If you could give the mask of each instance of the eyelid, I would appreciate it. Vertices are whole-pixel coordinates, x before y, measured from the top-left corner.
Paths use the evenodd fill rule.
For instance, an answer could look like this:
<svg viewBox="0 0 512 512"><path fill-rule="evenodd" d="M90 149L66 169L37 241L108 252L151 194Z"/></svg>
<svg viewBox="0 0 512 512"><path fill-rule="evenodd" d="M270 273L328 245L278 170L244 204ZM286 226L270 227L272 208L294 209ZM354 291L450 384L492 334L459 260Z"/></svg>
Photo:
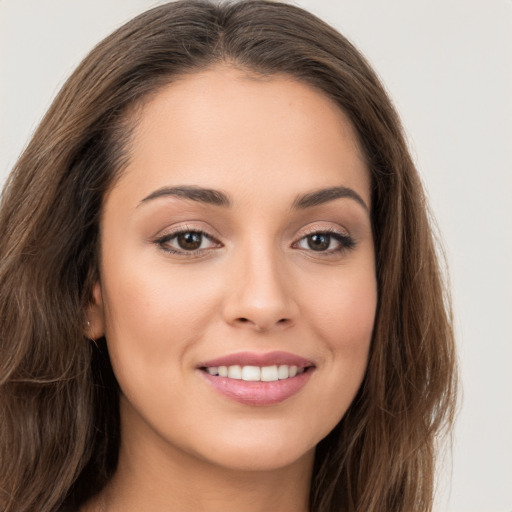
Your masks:
<svg viewBox="0 0 512 512"><path fill-rule="evenodd" d="M346 240L353 240L353 238L347 229L340 226L334 226L329 223L328 225L319 223L312 223L299 231L295 239L297 241L301 240L306 237L314 234L318 234L322 233L331 235L339 237Z"/></svg>
<svg viewBox="0 0 512 512"><path fill-rule="evenodd" d="M349 234L347 230L339 227L315 225L311 225L304 229L292 244L292 247L309 252L314 253L318 256L322 256L326 257L330 255L339 254L345 251L351 250L355 247L356 243L355 239ZM313 249L309 249L298 247L298 244L306 238L315 234L323 234L330 235L338 241L340 247L323 251L314 251Z"/></svg>
<svg viewBox="0 0 512 512"><path fill-rule="evenodd" d="M220 236L212 234L213 229L208 229L203 226L194 226L189 223L173 226L160 231L160 233L151 238L151 242L158 246L163 251L169 254L188 257L199 257L208 253L212 250L218 249L224 247L224 243L219 240ZM292 248L315 254L320 257L338 254L351 249L356 245L356 242L346 229L340 226L335 227L331 225L311 224L302 229L297 235L291 245ZM203 248L193 249L188 250L171 246L169 242L184 233L197 233L211 242L211 246ZM310 235L321 234L332 236L338 243L338 247L332 249L320 250L316 251L312 248L300 247L299 244Z"/></svg>
<svg viewBox="0 0 512 512"><path fill-rule="evenodd" d="M223 243L219 241L219 237L214 235L208 230L203 227L194 227L187 224L183 225L180 225L164 231L164 233L154 236L152 242L155 244L164 252L180 256L191 257L203 255L213 249L223 247ZM201 248L193 250L186 250L164 245L184 233L197 233L213 243L213 247Z"/></svg>
<svg viewBox="0 0 512 512"><path fill-rule="evenodd" d="M349 231L341 227L335 227L331 225L312 224L307 226L304 230L300 232L300 238L313 234L317 233L321 233L338 234L343 236L350 237Z"/></svg>
<svg viewBox="0 0 512 512"><path fill-rule="evenodd" d="M169 225L159 230L150 237L150 241L155 241L159 239L169 238L186 232L194 232L201 233L212 239L219 241L220 235L218 232L205 222L198 220L188 220L190 221L176 222L175 224Z"/></svg>

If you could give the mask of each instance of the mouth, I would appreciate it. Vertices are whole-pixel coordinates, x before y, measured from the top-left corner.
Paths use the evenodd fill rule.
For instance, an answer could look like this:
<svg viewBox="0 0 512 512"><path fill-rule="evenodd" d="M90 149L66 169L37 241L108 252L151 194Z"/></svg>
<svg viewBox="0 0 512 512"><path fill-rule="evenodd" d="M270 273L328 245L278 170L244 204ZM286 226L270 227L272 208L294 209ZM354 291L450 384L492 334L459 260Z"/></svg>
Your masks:
<svg viewBox="0 0 512 512"><path fill-rule="evenodd" d="M239 353L220 358L200 364L197 368L208 382L221 394L230 399L246 405L273 405L284 401L297 393L305 386L315 369L314 363L298 356L282 352L274 352L267 354Z"/></svg>

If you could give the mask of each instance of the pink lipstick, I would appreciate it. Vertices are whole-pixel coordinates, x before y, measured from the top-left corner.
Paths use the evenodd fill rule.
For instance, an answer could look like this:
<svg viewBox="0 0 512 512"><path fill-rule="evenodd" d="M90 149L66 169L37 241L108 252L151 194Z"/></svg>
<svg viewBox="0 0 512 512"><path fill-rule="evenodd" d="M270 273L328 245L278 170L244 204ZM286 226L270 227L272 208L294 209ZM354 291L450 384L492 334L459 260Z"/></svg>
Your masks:
<svg viewBox="0 0 512 512"><path fill-rule="evenodd" d="M282 402L299 392L308 381L315 368L314 363L296 355L284 352L274 352L263 354L244 352L221 357L201 363L197 367L203 377L220 393L228 398L247 405L259 406L272 405Z"/></svg>

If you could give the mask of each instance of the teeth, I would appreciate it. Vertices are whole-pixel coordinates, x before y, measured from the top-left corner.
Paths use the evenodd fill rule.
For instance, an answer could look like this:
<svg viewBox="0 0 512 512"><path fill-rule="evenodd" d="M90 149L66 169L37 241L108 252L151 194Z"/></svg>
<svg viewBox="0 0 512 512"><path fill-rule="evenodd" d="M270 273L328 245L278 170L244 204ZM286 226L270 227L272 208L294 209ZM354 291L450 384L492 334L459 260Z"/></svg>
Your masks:
<svg viewBox="0 0 512 512"><path fill-rule="evenodd" d="M242 379L242 367L238 365L228 366L228 374L227 376L232 379L236 379L238 380Z"/></svg>
<svg viewBox="0 0 512 512"><path fill-rule="evenodd" d="M304 368L298 368L297 366L277 365L263 367L253 366L232 365L232 366L207 367L206 371L211 375L226 377L237 380L271 382L291 378L304 373Z"/></svg>
<svg viewBox="0 0 512 512"><path fill-rule="evenodd" d="M289 376L289 370L287 365L280 365L278 368L278 376L279 380L283 380L288 378Z"/></svg>
<svg viewBox="0 0 512 512"><path fill-rule="evenodd" d="M254 366L244 366L241 373L242 379L242 380L247 381L260 381L261 374L261 370L260 367Z"/></svg>
<svg viewBox="0 0 512 512"><path fill-rule="evenodd" d="M267 382L276 381L278 380L278 371L277 366L273 366L262 367L261 370L261 381Z"/></svg>

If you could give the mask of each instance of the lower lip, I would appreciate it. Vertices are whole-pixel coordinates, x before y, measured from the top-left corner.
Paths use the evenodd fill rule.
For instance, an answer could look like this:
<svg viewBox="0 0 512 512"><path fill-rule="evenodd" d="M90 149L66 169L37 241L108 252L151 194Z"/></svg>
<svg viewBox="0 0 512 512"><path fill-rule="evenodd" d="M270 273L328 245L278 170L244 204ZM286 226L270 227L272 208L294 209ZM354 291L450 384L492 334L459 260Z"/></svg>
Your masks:
<svg viewBox="0 0 512 512"><path fill-rule="evenodd" d="M301 374L291 378L269 382L263 382L259 381L255 382L232 379L225 377L213 376L204 371L199 370L206 380L214 387L216 391L230 399L246 405L259 406L265 406L277 404L282 402L296 394L304 387L313 372L313 368L309 368L308 370Z"/></svg>

